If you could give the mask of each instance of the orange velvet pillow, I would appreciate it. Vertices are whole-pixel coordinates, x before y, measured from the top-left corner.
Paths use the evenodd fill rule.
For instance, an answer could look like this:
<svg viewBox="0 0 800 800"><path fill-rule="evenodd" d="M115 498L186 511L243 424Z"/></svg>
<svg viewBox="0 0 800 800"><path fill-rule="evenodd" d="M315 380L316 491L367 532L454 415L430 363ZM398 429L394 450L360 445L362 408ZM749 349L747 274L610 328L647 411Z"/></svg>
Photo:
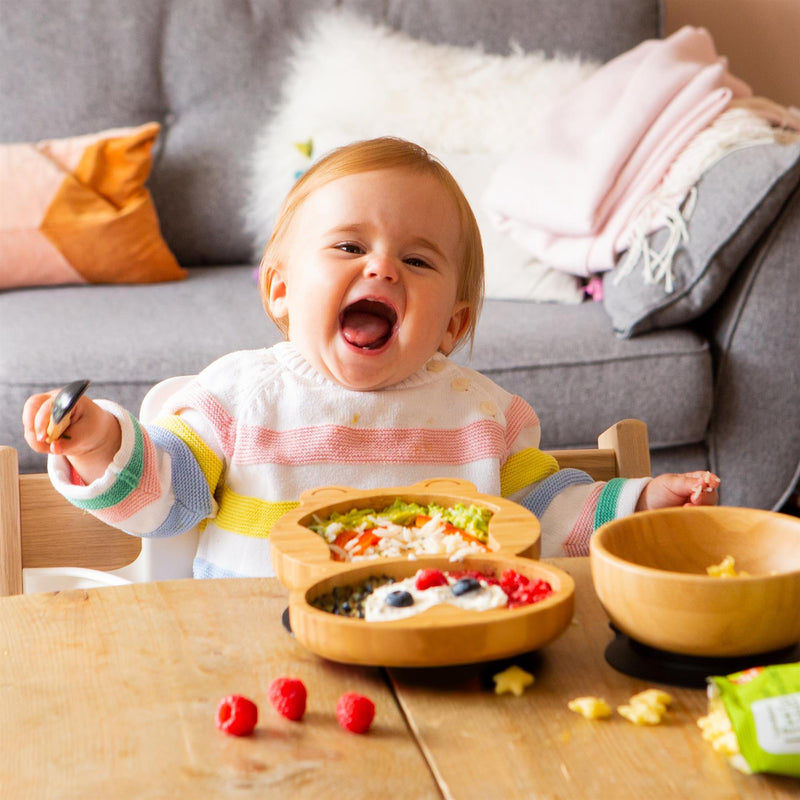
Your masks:
<svg viewBox="0 0 800 800"><path fill-rule="evenodd" d="M163 239L154 204L145 184L152 165L152 149L161 127L156 122L138 127L108 130L101 133L29 143L0 145L0 289L57 284L99 283L144 283L179 279L187 277Z"/></svg>

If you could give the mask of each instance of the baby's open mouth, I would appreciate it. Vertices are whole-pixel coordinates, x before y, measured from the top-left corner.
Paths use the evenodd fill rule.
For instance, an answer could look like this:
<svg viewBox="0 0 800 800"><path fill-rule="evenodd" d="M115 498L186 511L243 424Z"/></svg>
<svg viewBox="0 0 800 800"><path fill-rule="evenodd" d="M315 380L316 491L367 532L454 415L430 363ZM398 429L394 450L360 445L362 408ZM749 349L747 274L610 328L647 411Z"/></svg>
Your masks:
<svg viewBox="0 0 800 800"><path fill-rule="evenodd" d="M380 301L364 299L356 302L345 308L340 317L340 327L345 340L352 345L364 349L372 350L380 348L388 342L393 332L397 319L396 311L388 305Z"/></svg>

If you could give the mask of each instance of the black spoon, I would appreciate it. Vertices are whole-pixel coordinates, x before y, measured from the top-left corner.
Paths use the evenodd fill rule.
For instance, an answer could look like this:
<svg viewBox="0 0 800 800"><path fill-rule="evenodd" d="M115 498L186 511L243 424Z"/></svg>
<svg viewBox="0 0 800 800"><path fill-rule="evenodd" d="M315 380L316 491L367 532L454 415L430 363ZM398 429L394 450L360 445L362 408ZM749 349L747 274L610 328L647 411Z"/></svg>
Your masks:
<svg viewBox="0 0 800 800"><path fill-rule="evenodd" d="M89 379L83 379L71 383L63 387L54 398L47 430L46 440L49 444L61 437L70 423L71 413L80 397L84 394L90 383Z"/></svg>

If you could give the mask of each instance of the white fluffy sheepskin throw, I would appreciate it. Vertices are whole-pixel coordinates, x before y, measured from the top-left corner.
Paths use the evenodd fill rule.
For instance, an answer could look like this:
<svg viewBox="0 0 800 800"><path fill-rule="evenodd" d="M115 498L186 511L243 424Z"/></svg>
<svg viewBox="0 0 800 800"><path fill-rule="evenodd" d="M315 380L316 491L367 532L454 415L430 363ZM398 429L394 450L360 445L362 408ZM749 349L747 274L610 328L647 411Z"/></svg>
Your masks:
<svg viewBox="0 0 800 800"><path fill-rule="evenodd" d="M551 103L597 68L597 63L564 57L547 58L542 53L525 53L511 43L509 55L488 54L479 49L428 43L370 22L350 12L323 12L313 18L307 32L295 43L279 106L255 144L247 218L256 254L262 253L281 202L295 180L311 163L331 149L355 140L390 134L415 141L437 156L454 174L475 210L484 238L488 297L523 298L580 303L583 286L571 276L545 276L546 268L493 228L479 201L496 165L534 129Z"/></svg>

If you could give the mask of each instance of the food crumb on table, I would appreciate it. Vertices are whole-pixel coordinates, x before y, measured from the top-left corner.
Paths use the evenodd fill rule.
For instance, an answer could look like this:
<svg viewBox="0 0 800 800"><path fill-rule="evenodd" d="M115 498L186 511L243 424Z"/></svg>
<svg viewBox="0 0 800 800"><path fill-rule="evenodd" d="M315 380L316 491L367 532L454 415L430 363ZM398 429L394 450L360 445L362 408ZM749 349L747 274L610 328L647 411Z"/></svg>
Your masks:
<svg viewBox="0 0 800 800"><path fill-rule="evenodd" d="M516 696L521 696L526 688L534 683L534 676L516 665L513 665L505 670L494 675L495 689L495 694L512 693Z"/></svg>
<svg viewBox="0 0 800 800"><path fill-rule="evenodd" d="M580 714L587 719L606 719L610 717L612 713L611 708L605 699L592 696L582 696L569 701L568 708L573 711Z"/></svg>
<svg viewBox="0 0 800 800"><path fill-rule="evenodd" d="M659 689L648 689L632 696L628 704L619 706L617 710L620 715L637 725L656 725L660 724L673 700L669 694Z"/></svg>

